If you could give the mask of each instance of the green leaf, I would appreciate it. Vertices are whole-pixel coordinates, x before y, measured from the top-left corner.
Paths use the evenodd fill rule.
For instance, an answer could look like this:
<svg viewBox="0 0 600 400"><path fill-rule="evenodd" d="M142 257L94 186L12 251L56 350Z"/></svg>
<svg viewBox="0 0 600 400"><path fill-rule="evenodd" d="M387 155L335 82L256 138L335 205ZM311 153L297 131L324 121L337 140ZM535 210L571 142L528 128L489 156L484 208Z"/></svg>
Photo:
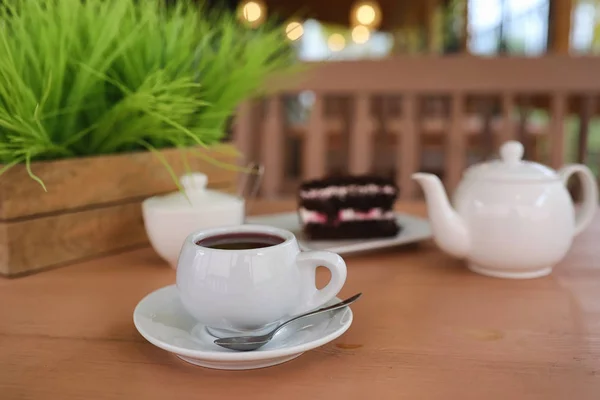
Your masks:
<svg viewBox="0 0 600 400"><path fill-rule="evenodd" d="M240 102L262 93L266 79L276 73L286 75L295 65L293 48L285 38L283 27L272 20L255 29L249 29L237 20L234 12L223 9L209 9L205 4L190 0L179 0L175 6L166 6L164 0L0 0L0 163L10 166L25 162L32 179L39 180L31 171L31 164L37 160L52 160L62 158L127 152L140 149L185 148L198 145L208 147L220 142L225 134L224 130Z"/></svg>
<svg viewBox="0 0 600 400"><path fill-rule="evenodd" d="M40 178L33 173L31 169L31 158L29 153L28 152L25 158L26 164L26 170L31 178L37 182L41 185L45 192L47 192L47 189L45 185Z"/></svg>

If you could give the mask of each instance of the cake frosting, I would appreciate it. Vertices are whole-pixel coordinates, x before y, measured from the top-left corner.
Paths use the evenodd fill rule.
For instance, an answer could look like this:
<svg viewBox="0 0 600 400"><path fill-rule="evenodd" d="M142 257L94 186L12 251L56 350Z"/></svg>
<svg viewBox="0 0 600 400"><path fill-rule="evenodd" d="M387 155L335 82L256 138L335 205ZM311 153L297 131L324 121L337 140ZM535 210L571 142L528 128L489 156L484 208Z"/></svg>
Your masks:
<svg viewBox="0 0 600 400"><path fill-rule="evenodd" d="M365 194L372 195L380 194L393 195L396 193L396 189L390 185L381 186L374 184L370 184L366 185L331 186L323 188L318 188L308 189L300 191L300 197L307 199L324 199L332 197L343 197L354 194L365 195Z"/></svg>
<svg viewBox="0 0 600 400"><path fill-rule="evenodd" d="M373 208L364 212L349 208L347 209L340 209L336 217L332 222L362 221L373 220L386 220L395 218L395 213L392 211L384 211L380 208ZM299 210L301 218L305 223L311 223L324 224L328 222L328 218L326 214L321 212L300 208Z"/></svg>

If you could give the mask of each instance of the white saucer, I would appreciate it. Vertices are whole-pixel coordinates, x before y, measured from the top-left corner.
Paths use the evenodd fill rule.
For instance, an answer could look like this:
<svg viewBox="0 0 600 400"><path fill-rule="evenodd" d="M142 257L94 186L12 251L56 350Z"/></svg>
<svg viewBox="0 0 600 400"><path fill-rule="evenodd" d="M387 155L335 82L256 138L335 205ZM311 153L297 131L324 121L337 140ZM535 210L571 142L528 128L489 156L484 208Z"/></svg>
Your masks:
<svg viewBox="0 0 600 400"><path fill-rule="evenodd" d="M427 219L412 215L397 212L396 215L397 222L402 228L396 236L387 238L362 239L342 240L311 240L305 237L303 233L299 218L296 212L279 213L248 217L245 223L268 225L288 230L292 232L296 237L299 245L302 250L324 250L333 252L343 255L395 246L405 245L422 241L432 237L432 232L430 224Z"/></svg>
<svg viewBox="0 0 600 400"><path fill-rule="evenodd" d="M296 325L293 323L281 330L271 342L257 350L249 352L237 352L221 348L212 342L216 339L208 334L203 324L197 323L183 308L180 302L176 286L172 285L154 291L140 301L134 311L134 324L141 335L152 344L171 353L188 362L199 366L216 369L239 370L261 368L280 364L300 356L303 352L317 348L341 336L351 325L353 318L350 308L318 315ZM336 298L330 304L341 301Z"/></svg>

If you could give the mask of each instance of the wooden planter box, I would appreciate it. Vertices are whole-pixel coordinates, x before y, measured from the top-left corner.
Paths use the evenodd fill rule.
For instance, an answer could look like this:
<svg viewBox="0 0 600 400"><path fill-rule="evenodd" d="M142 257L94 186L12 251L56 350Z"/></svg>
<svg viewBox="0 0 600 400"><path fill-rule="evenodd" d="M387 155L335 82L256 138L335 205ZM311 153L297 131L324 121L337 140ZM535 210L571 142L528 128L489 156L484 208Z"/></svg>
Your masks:
<svg viewBox="0 0 600 400"><path fill-rule="evenodd" d="M32 171L44 181L48 192L44 192L40 185L29 177L23 165L17 166L0 175L0 274L7 276L16 276L142 246L148 244L141 212L141 201L150 196L177 190L172 178L155 153L140 152L127 154L70 159L32 164ZM202 158L189 154L187 158L192 171L208 174L209 187L224 190L233 190L237 181L238 173L217 166ZM229 144L216 146L209 151L201 150L204 154L222 162L237 163L235 153ZM161 152L178 176L186 172L181 150L166 150Z"/></svg>

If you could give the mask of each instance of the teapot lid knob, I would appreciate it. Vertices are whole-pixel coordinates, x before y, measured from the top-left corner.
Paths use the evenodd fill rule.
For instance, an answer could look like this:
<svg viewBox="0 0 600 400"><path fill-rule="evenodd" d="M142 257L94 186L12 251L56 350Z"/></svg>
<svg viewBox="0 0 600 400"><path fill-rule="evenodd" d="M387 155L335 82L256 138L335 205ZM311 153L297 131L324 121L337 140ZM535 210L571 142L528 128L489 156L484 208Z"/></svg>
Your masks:
<svg viewBox="0 0 600 400"><path fill-rule="evenodd" d="M522 159L524 152L524 147L520 142L516 141L509 141L501 146L500 153L502 160L507 163L513 165L518 164Z"/></svg>

